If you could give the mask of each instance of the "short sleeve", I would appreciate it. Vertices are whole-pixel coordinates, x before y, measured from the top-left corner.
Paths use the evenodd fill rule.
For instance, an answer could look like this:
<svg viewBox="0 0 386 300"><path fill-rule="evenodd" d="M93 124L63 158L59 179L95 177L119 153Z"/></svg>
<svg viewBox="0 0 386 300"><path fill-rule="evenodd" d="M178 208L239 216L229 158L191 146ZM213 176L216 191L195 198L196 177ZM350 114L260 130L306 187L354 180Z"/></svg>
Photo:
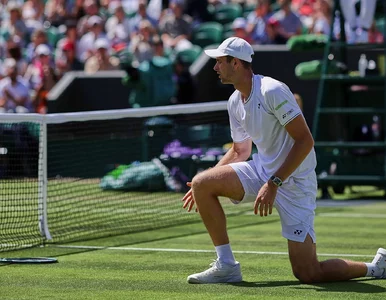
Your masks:
<svg viewBox="0 0 386 300"><path fill-rule="evenodd" d="M296 117L302 113L300 108L296 101L295 97L289 89L285 84L280 84L268 90L265 94L265 101L269 111L276 116L282 126L286 126L290 122Z"/></svg>

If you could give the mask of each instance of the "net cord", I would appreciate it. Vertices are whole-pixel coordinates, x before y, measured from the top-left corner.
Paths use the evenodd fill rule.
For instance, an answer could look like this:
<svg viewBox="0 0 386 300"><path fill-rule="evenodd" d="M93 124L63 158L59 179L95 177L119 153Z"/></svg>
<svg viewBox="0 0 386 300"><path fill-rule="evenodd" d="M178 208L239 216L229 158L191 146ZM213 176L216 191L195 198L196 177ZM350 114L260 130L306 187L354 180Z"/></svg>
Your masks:
<svg viewBox="0 0 386 300"><path fill-rule="evenodd" d="M175 105L141 108L135 108L85 112L63 113L56 113L43 115L34 113L26 114L14 114L0 113L0 123L5 122L9 123L22 122L39 122L43 124L57 124L71 122L102 120L109 120L125 118L132 118L151 117L159 115L170 115L183 114L187 112L192 113L196 113L216 111L227 110L227 101L217 101L215 102Z"/></svg>

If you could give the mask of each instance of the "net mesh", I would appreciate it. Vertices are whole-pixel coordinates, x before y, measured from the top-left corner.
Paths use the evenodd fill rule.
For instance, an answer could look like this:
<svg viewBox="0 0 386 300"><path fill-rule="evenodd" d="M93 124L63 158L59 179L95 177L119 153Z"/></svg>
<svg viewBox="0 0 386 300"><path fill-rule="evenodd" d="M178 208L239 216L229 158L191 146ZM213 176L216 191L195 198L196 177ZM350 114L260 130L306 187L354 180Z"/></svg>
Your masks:
<svg viewBox="0 0 386 300"><path fill-rule="evenodd" d="M39 192L42 182L38 182L38 174L41 169L41 165L39 162L39 144L40 138L39 123L20 122L18 123L1 123L0 126L0 232L0 249L17 249L21 247L40 245L44 240L40 232L39 223L39 217L42 213L42 207L39 200Z"/></svg>
<svg viewBox="0 0 386 300"><path fill-rule="evenodd" d="M116 113L112 112L60 114L35 117L39 122L23 122L1 123L5 127L26 127L25 135L32 141L30 146L25 143L7 152L19 158L17 162L8 161L4 169L11 174L1 174L1 251L44 243L48 234L52 239L47 242L67 242L135 232L200 221L198 214L190 214L183 210L181 199L187 188L184 183L202 170L214 165L226 151L224 145L231 142L226 104L218 102L215 106L209 104L172 106L165 109L122 110ZM45 133L38 124L42 121L46 123ZM16 119L24 117L14 115ZM16 139L14 132L11 139Z"/></svg>

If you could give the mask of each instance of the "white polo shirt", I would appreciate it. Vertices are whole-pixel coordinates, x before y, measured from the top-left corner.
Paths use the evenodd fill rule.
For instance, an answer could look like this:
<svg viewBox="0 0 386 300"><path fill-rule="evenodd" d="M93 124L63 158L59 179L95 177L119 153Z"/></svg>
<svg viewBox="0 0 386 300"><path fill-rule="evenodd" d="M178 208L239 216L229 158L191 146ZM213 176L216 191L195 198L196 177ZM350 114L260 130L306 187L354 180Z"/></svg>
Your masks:
<svg viewBox="0 0 386 300"><path fill-rule="evenodd" d="M234 142L241 142L247 139L252 139L258 150L257 154L252 155L257 170L261 178L266 182L278 170L285 160L294 143L295 142L284 127L296 117L302 113L290 89L283 83L272 78L259 75L253 75L253 82L251 94L244 104L241 98L241 94L237 89L230 97L228 103L228 110L230 121L231 135ZM309 176L310 173L315 171L316 163L316 156L313 148L308 155L295 171L283 182L287 182L292 177L298 179L303 179Z"/></svg>

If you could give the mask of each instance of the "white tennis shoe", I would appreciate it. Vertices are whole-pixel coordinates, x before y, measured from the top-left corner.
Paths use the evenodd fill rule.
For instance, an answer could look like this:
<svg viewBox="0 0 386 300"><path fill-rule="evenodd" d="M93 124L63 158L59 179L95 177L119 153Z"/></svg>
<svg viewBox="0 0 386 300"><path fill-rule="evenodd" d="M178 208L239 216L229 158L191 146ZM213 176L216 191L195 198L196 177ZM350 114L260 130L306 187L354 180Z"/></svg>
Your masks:
<svg viewBox="0 0 386 300"><path fill-rule="evenodd" d="M379 248L372 262L374 264L380 269L384 271L383 272L382 275L381 275L376 278L385 278L386 280L386 249L380 248Z"/></svg>
<svg viewBox="0 0 386 300"><path fill-rule="evenodd" d="M193 274L187 277L187 283L198 284L221 283L233 283L242 281L242 276L239 261L234 265L225 264L221 262L217 258L217 260L210 264L210 268L200 273Z"/></svg>

